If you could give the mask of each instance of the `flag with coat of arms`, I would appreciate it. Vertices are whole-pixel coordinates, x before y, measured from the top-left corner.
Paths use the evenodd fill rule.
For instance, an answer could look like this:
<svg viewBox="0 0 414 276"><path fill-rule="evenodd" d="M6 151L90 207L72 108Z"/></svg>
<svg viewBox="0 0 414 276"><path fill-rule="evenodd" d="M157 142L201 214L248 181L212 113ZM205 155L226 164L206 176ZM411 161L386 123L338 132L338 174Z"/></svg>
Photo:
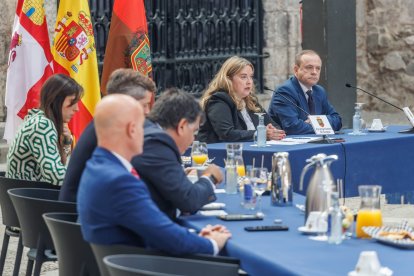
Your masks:
<svg viewBox="0 0 414 276"><path fill-rule="evenodd" d="M71 120L69 126L76 140L78 140L83 130L92 119L96 105L100 99L100 93L98 67L93 28L88 2L87 0L61 0L59 4L52 49L52 53L55 60L55 73L60 73L69 75L81 85L84 90L84 94L79 104L79 110Z"/></svg>
<svg viewBox="0 0 414 276"><path fill-rule="evenodd" d="M112 13L110 30L106 46L104 62L101 81L101 92L106 95L106 86L108 78L113 71L119 68L131 68L148 77L152 77L152 70L150 44L148 36L148 31L145 8L144 4L144 0L115 0Z"/></svg>
<svg viewBox="0 0 414 276"><path fill-rule="evenodd" d="M6 85L6 89L5 104L7 108L7 115L4 136L8 143L12 142L18 129L29 109L34 108L38 108L40 104L40 90L43 84L53 73L53 57L50 50L50 44L46 19L44 9L44 0L18 0L16 10L9 52Z"/></svg>

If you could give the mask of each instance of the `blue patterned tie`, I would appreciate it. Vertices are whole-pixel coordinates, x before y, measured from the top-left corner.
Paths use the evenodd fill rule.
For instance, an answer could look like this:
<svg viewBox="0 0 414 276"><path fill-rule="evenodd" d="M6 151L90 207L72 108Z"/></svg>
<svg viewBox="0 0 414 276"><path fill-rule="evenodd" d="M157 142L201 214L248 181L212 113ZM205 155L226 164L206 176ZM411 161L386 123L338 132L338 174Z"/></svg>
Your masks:
<svg viewBox="0 0 414 276"><path fill-rule="evenodd" d="M314 115L315 113L315 107L312 95L312 90L308 90L306 93L308 96L308 104L309 110L311 115Z"/></svg>

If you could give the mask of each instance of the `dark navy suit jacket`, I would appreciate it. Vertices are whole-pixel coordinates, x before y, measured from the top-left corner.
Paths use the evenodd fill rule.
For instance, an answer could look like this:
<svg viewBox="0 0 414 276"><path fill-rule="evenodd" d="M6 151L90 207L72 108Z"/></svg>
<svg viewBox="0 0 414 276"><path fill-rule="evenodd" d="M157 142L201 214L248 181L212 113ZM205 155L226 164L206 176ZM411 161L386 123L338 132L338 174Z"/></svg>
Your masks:
<svg viewBox="0 0 414 276"><path fill-rule="evenodd" d="M276 89L272 96L268 111L270 116L278 123L279 123L288 135L293 134L308 134L315 133L311 125L304 122L307 119L308 115L281 96L279 95L281 94L306 111L309 112L307 100L297 78L293 76ZM340 130L342 126L342 121L340 116L329 102L325 91L323 87L319 85L312 86L312 94L315 105L315 115L326 115L332 127L335 131Z"/></svg>
<svg viewBox="0 0 414 276"><path fill-rule="evenodd" d="M72 152L67 168L65 176L60 192L59 196L59 200L63 201L76 202L77 193L80 179L83 171L85 167L86 163L91 156L97 145L97 140L95 130L94 123L92 120L84 130L80 138Z"/></svg>
<svg viewBox="0 0 414 276"><path fill-rule="evenodd" d="M213 254L213 247L211 241L189 232L186 228L180 226L171 221L152 201L145 183L133 176L113 154L105 149L97 147L87 164L81 178L77 200L79 217L83 236L86 241L98 244L125 244L133 246L143 246L158 249L174 255L202 253Z"/></svg>
<svg viewBox="0 0 414 276"><path fill-rule="evenodd" d="M216 198L212 184L208 179L200 178L194 185L187 177L182 166L181 155L174 140L162 129L157 125L147 119L144 131L144 149L142 154L133 158L131 162L134 167L138 172L143 180L147 184L153 198L161 210L168 215L171 219L175 219L177 207L182 212L187 212L192 213L197 211L205 204L215 201Z"/></svg>

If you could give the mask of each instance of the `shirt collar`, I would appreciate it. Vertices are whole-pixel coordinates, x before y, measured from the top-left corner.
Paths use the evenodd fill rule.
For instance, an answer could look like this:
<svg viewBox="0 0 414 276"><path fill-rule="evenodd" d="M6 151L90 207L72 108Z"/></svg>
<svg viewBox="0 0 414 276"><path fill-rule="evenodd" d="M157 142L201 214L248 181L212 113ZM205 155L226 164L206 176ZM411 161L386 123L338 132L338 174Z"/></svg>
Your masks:
<svg viewBox="0 0 414 276"><path fill-rule="evenodd" d="M306 93L307 91L312 90L312 88L308 88L298 80L299 83L301 88L302 88L302 90L307 100L308 96Z"/></svg>
<svg viewBox="0 0 414 276"><path fill-rule="evenodd" d="M119 159L119 160L122 164L127 170L129 173L133 167L130 162L123 157L117 153L113 151L111 151L112 154Z"/></svg>

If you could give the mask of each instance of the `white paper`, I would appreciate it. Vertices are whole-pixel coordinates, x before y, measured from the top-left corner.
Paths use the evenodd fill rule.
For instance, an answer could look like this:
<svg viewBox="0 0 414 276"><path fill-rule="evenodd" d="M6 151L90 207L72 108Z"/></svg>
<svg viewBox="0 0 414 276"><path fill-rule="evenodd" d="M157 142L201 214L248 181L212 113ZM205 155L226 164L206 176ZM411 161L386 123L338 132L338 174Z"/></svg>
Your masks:
<svg viewBox="0 0 414 276"><path fill-rule="evenodd" d="M308 143L312 141L315 141L323 139L320 137L288 137L281 140L276 140L268 141L267 143L271 145L295 145Z"/></svg>
<svg viewBox="0 0 414 276"><path fill-rule="evenodd" d="M204 210L217 210L224 209L226 205L224 204L226 203L213 202L208 204L207 204L202 207L201 209Z"/></svg>
<svg viewBox="0 0 414 276"><path fill-rule="evenodd" d="M228 213L223 210L209 210L207 211L199 211L200 214L204 216L215 216L228 215L226 214Z"/></svg>

